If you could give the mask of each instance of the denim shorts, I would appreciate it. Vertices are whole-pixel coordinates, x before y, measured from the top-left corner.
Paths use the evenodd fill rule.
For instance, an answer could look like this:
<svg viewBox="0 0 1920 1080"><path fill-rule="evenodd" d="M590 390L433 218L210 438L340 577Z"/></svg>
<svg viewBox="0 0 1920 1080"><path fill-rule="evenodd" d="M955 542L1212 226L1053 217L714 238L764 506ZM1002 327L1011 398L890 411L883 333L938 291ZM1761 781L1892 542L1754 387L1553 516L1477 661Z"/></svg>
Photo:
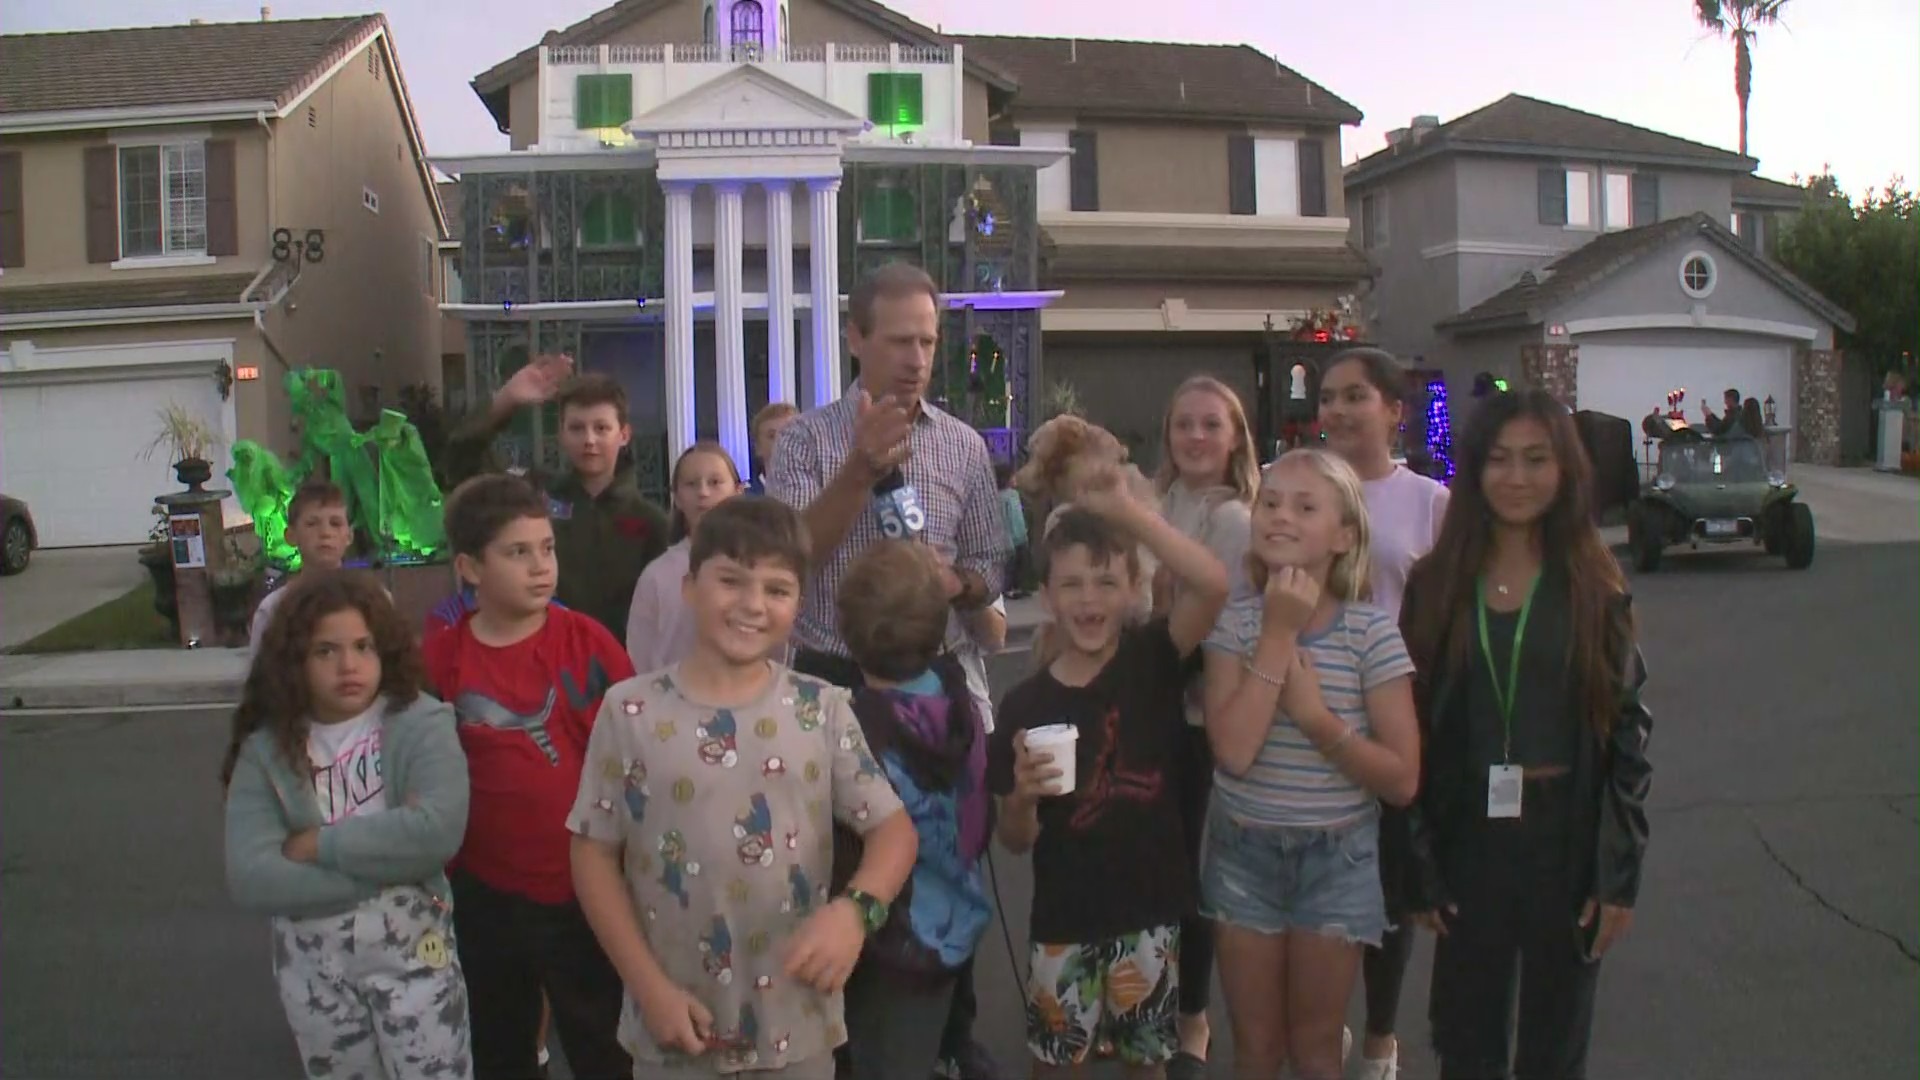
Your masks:
<svg viewBox="0 0 1920 1080"><path fill-rule="evenodd" d="M1215 800L1208 817L1201 874L1202 914L1210 919L1263 934L1306 932L1377 946L1388 926L1380 878L1378 820L1370 814L1361 820L1327 829L1257 825L1237 821Z"/></svg>

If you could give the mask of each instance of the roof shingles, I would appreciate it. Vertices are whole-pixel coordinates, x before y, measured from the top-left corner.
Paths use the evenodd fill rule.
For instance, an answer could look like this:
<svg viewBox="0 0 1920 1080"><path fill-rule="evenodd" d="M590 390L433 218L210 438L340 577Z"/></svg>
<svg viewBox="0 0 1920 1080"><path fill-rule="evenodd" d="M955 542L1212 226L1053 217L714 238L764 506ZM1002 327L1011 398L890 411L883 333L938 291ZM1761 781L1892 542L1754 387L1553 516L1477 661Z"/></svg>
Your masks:
<svg viewBox="0 0 1920 1080"><path fill-rule="evenodd" d="M1752 171L1756 160L1722 149L1521 94L1510 94L1492 103L1463 115L1396 146L1391 146L1357 161L1347 169L1347 185L1369 181L1406 164L1451 150L1494 152L1531 151L1543 154L1575 150L1620 159L1652 159L1685 163L1695 168Z"/></svg>
<svg viewBox="0 0 1920 1080"><path fill-rule="evenodd" d="M1737 237L1704 212L1637 228L1604 234L1549 263L1541 274L1526 272L1517 283L1461 313L1437 323L1437 329L1469 332L1529 326L1542 322L1555 307L1577 297L1608 276L1685 235L1697 233L1717 241L1719 246L1782 290L1842 329L1852 330L1853 317L1804 282L1774 262L1749 251Z"/></svg>
<svg viewBox="0 0 1920 1080"><path fill-rule="evenodd" d="M347 53L385 23L381 15L0 36L0 114L262 101L285 105L336 58Z"/></svg>
<svg viewBox="0 0 1920 1080"><path fill-rule="evenodd" d="M38 313L239 303L254 278L253 273L159 277L133 281L91 282L0 288L0 314L11 315Z"/></svg>
<svg viewBox="0 0 1920 1080"><path fill-rule="evenodd" d="M1355 125L1363 118L1358 108L1251 46L978 35L957 35L969 52L1008 70L1020 83L1013 103L1020 109L1066 109L1082 112L1275 119Z"/></svg>

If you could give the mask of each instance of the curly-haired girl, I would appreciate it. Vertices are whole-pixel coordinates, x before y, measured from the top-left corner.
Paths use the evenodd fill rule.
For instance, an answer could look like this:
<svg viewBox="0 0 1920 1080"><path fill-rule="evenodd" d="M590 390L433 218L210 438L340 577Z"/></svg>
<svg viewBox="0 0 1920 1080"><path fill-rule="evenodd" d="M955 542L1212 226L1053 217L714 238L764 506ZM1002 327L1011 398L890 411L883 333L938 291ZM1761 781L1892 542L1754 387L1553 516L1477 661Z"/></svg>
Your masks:
<svg viewBox="0 0 1920 1080"><path fill-rule="evenodd" d="M422 693L422 665L411 631L381 587L363 574L332 572L295 581L264 635L245 686L221 774L226 791L226 863L230 893L242 907L272 915L275 975L307 1076L468 1079L472 1074L466 990L453 944L449 889L441 870L463 839L468 807L467 771L450 708Z"/></svg>

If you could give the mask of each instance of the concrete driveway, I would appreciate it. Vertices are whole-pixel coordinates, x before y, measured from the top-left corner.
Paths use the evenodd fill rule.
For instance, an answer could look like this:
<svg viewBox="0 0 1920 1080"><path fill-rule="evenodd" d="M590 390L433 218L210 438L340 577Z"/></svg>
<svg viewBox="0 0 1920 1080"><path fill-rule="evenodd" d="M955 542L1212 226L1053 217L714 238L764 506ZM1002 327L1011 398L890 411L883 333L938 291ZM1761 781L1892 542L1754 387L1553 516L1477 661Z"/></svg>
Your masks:
<svg viewBox="0 0 1920 1080"><path fill-rule="evenodd" d="M27 570L21 574L0 578L0 649L9 649L136 587L147 574L137 560L138 546L53 549L35 552Z"/></svg>
<svg viewBox="0 0 1920 1080"><path fill-rule="evenodd" d="M1911 543L1920 540L1920 479L1861 468L1840 468L1794 465L1789 475L1814 515L1818 541L1873 543Z"/></svg>

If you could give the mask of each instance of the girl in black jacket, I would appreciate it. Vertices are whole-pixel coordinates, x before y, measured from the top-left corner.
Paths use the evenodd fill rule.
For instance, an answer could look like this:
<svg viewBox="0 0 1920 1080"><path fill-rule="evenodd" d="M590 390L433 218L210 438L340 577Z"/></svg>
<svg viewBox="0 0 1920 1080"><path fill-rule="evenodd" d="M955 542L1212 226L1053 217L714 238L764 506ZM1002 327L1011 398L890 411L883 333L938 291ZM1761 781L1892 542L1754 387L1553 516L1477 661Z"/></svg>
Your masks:
<svg viewBox="0 0 1920 1080"><path fill-rule="evenodd" d="M1445 1080L1583 1080L1600 958L1632 923L1647 835L1645 803L1651 779L1646 747L1652 723L1638 696L1645 680L1622 574L1589 517L1591 470L1568 411L1542 390L1492 396L1480 406L1465 437L1462 462L1437 544L1411 573L1402 611L1403 630L1417 667L1416 702L1423 727L1423 777L1411 817L1415 859L1403 887L1407 909L1439 935L1430 997L1434 1039ZM1519 997L1517 1054L1511 1051L1515 995Z"/></svg>

